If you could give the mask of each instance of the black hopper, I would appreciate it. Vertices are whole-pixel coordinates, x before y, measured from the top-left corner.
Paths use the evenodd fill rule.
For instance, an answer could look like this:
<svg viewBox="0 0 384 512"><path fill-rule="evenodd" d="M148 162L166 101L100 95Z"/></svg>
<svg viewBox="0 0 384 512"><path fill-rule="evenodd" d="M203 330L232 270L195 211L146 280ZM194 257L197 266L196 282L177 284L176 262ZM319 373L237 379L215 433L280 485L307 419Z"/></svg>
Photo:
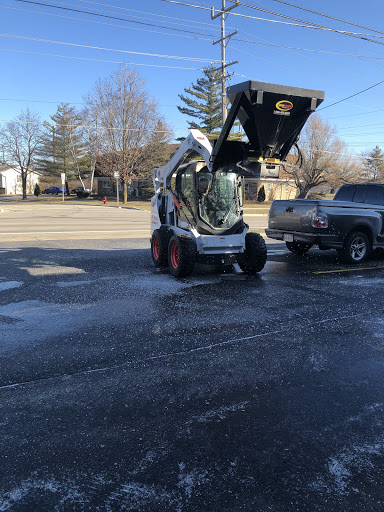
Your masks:
<svg viewBox="0 0 384 512"><path fill-rule="evenodd" d="M214 145L212 156L213 171L223 168L227 168L238 163L257 162L259 175L261 164L267 169L269 163L284 161L293 145L297 140L301 130L310 115L324 99L324 92L320 91L253 81L248 81L227 88L227 96L232 105L218 139ZM240 121L249 142L227 141L228 137L236 118Z"/></svg>

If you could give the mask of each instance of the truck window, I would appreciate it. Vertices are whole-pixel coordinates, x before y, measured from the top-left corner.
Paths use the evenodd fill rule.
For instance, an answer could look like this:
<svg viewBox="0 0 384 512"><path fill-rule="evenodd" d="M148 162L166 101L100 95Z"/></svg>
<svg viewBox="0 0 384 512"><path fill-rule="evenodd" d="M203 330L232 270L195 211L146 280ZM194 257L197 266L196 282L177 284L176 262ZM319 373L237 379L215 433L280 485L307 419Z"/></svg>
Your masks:
<svg viewBox="0 0 384 512"><path fill-rule="evenodd" d="M366 186L364 185L357 185L356 188L353 198L353 202L359 203L363 203L365 202L366 190Z"/></svg>
<svg viewBox="0 0 384 512"><path fill-rule="evenodd" d="M345 185L340 188L336 194L334 198L334 200L339 201L352 201L355 189L355 185Z"/></svg>
<svg viewBox="0 0 384 512"><path fill-rule="evenodd" d="M367 185L366 203L371 204L384 205L384 187L373 185Z"/></svg>

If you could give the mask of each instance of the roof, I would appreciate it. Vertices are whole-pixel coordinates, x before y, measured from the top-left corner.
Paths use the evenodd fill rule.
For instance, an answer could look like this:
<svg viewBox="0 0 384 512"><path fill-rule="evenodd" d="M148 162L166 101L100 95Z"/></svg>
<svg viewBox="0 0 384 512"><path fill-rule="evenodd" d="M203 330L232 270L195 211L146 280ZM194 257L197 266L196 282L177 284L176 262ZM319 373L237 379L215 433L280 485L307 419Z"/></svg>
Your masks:
<svg viewBox="0 0 384 512"><path fill-rule="evenodd" d="M2 174L5 172L9 171L13 171L20 172L16 169L6 164L1 164L0 167L0 173ZM40 176L42 176L44 175L40 172L36 170L32 169L31 168L29 172L36 174ZM18 167L17 165L16 167Z"/></svg>

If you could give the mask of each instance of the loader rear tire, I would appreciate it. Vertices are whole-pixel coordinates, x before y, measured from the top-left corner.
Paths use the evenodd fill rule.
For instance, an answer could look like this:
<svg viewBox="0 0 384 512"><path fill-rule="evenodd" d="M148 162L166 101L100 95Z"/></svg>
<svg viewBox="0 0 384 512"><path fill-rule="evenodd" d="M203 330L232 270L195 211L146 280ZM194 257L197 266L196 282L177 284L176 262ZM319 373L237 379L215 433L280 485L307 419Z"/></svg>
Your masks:
<svg viewBox="0 0 384 512"><path fill-rule="evenodd" d="M196 244L188 235L178 234L172 236L169 242L168 251L168 263L171 274L176 277L185 277L191 274L193 271L196 259Z"/></svg>
<svg viewBox="0 0 384 512"><path fill-rule="evenodd" d="M151 239L151 253L152 259L156 267L166 267L168 263L168 249L169 241L173 233L166 229L156 229L153 233Z"/></svg>
<svg viewBox="0 0 384 512"><path fill-rule="evenodd" d="M267 258L267 250L265 242L263 238L260 234L256 233L247 233L245 239L245 249L244 253L239 255L238 259L238 263L240 267L243 272L249 275L255 275L263 269L265 265Z"/></svg>

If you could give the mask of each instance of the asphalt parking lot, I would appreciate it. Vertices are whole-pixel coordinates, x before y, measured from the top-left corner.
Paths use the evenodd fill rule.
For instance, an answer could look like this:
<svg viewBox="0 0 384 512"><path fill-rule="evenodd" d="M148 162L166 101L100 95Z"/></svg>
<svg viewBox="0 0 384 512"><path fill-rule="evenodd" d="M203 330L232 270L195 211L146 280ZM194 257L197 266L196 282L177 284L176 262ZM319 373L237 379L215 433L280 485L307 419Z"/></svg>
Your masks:
<svg viewBox="0 0 384 512"><path fill-rule="evenodd" d="M1 232L16 233L0 243L0 510L16 512L113 511L183 512L382 511L384 507L384 299L384 258L378 254L357 268L342 264L334 251L311 250L306 256L294 256L280 243L268 243L268 263L257 277L244 276L236 267L227 272L199 267L189 278L178 280L152 266L147 235L139 233L146 216L134 212L136 233L128 237L90 238L81 235L35 235L52 227L32 229L34 240L17 236L18 223L4 227L7 220L20 216L0 213Z"/></svg>

